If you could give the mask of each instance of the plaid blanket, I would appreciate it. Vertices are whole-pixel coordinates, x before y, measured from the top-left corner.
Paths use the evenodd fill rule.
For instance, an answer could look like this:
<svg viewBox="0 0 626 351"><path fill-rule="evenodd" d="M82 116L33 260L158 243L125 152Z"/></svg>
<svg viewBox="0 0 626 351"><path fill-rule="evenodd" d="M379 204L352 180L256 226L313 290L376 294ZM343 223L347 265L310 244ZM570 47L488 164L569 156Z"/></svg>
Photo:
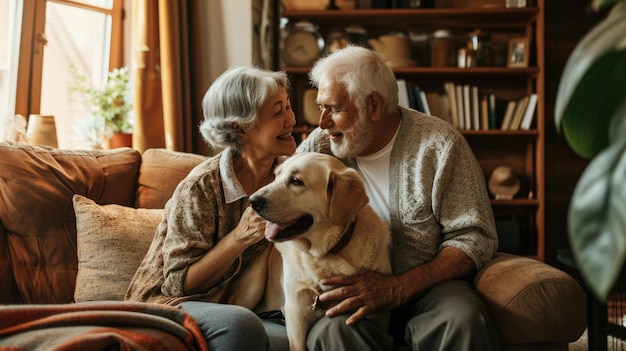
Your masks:
<svg viewBox="0 0 626 351"><path fill-rule="evenodd" d="M112 302L95 302L59 305L40 305L0 306L0 350L125 350L143 350L150 351L173 350L208 351L208 346L201 331L193 319L183 311L175 307L164 305L110 301Z"/></svg>

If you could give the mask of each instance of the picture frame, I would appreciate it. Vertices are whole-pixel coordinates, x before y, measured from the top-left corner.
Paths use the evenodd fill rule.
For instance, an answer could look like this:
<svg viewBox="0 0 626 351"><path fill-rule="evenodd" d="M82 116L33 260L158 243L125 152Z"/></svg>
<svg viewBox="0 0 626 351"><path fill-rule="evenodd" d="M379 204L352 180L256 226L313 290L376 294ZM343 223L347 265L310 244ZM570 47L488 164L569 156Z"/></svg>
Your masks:
<svg viewBox="0 0 626 351"><path fill-rule="evenodd" d="M507 67L528 67L529 55L529 42L527 38L524 37L520 38L513 38L509 40L507 60Z"/></svg>

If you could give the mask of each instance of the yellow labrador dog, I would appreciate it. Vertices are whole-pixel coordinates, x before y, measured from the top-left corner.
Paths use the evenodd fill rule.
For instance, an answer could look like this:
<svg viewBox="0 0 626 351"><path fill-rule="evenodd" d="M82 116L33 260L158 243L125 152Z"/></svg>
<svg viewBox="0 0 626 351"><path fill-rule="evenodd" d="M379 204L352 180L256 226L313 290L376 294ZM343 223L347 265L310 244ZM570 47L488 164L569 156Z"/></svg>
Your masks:
<svg viewBox="0 0 626 351"><path fill-rule="evenodd" d="M390 249L391 237L388 225L378 217L369 205L364 186L357 172L331 156L317 153L301 153L293 155L276 168L276 179L250 196L252 208L262 217L267 220L265 237L274 243L282 257L283 275L284 311L290 350L295 351L305 350L306 337L313 324L325 314L317 305L317 295L331 287L321 285L320 279L333 275L352 275L364 270L372 270L385 274L391 274Z"/></svg>

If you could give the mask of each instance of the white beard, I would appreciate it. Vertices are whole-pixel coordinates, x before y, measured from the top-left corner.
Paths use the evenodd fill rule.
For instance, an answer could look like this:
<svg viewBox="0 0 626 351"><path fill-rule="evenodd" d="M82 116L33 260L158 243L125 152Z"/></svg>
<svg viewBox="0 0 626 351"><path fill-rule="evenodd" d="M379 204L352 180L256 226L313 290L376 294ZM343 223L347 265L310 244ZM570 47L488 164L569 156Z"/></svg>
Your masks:
<svg viewBox="0 0 626 351"><path fill-rule="evenodd" d="M331 140L331 150L335 156L342 158L349 157L355 157L362 153L373 140L374 138L374 124L369 122L366 115L360 111L357 119L350 129L341 132L343 133L343 139L339 142L335 142ZM327 130L327 134L333 134L338 130Z"/></svg>

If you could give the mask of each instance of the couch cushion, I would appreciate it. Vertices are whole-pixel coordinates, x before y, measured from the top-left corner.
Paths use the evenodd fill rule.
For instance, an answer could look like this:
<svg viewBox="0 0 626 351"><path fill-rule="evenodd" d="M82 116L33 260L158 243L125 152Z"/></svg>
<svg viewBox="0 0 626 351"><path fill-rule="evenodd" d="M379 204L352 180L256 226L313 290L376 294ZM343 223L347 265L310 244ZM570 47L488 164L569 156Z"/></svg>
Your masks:
<svg viewBox="0 0 626 351"><path fill-rule="evenodd" d="M164 211L160 209L138 209L117 205L98 205L94 201L79 195L74 195L73 202L76 215L78 262L78 270L74 297L76 302L112 300L117 301L123 301L126 290L129 284L150 246L156 229L161 220Z"/></svg>
<svg viewBox="0 0 626 351"><path fill-rule="evenodd" d="M2 163L0 170L0 221L4 229L0 247L3 267L11 267L6 270L0 270L0 282L13 284L17 291L1 303L72 303L77 269L75 216L72 204L72 195L81 194L103 204L115 203L132 207L133 202L141 159L140 153L134 149L98 150L88 151L64 150L8 142L0 143L0 159Z"/></svg>
<svg viewBox="0 0 626 351"><path fill-rule="evenodd" d="M149 149L144 152L139 176L135 207L140 208L162 208L172 195L176 187L187 175L194 167L208 158L207 156L181 152L164 149L155 148Z"/></svg>
<svg viewBox="0 0 626 351"><path fill-rule="evenodd" d="M486 303L499 328L502 347L523 344L559 342L565 343L577 340L584 331L586 324L586 296L584 291L575 279L566 273L545 263L531 258L502 253L498 253L494 259L479 271L475 279L476 288Z"/></svg>

